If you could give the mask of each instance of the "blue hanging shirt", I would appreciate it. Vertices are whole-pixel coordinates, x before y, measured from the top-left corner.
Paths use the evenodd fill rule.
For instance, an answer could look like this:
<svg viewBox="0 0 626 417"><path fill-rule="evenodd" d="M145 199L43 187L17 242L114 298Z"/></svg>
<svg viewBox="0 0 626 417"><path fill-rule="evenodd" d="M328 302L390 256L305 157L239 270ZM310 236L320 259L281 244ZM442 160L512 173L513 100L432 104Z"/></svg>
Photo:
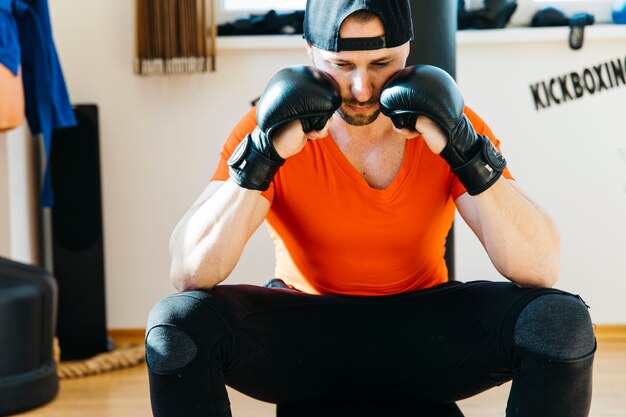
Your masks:
<svg viewBox="0 0 626 417"><path fill-rule="evenodd" d="M0 0L0 46L3 40L11 42L7 48L7 54L0 54L0 62L16 74L21 60L25 100L26 117L33 137L40 134L43 136L46 159L50 154L53 129L74 126L76 121L53 40L47 0ZM53 197L48 162L46 165L40 203L44 207L52 207ZM16 50L22 51L16 63ZM14 21L6 13L9 9L12 13ZM17 38L14 34L17 25Z"/></svg>
<svg viewBox="0 0 626 417"><path fill-rule="evenodd" d="M13 74L17 76L20 63L20 57L21 53L18 35L18 27L12 12L12 6L13 0L0 0L0 63L10 70Z"/></svg>

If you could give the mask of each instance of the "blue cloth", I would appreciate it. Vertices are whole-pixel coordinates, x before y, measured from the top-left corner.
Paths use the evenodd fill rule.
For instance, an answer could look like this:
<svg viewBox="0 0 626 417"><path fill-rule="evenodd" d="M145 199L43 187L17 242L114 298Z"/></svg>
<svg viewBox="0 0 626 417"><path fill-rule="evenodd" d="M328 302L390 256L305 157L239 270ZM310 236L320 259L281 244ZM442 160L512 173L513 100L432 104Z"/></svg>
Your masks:
<svg viewBox="0 0 626 417"><path fill-rule="evenodd" d="M612 18L615 24L626 24L626 1L622 1L617 3L612 11Z"/></svg>
<svg viewBox="0 0 626 417"><path fill-rule="evenodd" d="M53 40L47 0L0 0L0 12L4 13L10 8L17 24L19 45L15 46L21 50L21 60L25 99L25 110L28 123L33 136L42 134L46 159L50 154L51 142L53 129L74 126L76 121ZM48 163L46 163L43 186L41 192L41 206L46 207L52 207L53 199ZM16 41L8 34L6 38L11 38L13 43Z"/></svg>
<svg viewBox="0 0 626 417"><path fill-rule="evenodd" d="M17 75L20 63L21 50L18 38L18 27L12 12L12 0L0 0L0 63L6 67L15 75Z"/></svg>

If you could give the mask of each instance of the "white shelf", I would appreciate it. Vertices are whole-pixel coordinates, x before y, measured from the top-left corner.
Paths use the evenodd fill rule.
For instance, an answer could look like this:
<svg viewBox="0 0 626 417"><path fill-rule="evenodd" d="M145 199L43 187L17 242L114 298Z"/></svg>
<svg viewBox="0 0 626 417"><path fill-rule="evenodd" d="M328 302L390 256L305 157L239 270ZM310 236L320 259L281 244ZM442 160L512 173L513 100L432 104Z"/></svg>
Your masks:
<svg viewBox="0 0 626 417"><path fill-rule="evenodd" d="M534 42L557 41L567 40L569 37L570 27L544 27L540 28L522 27L510 27L512 28L485 30L463 30L457 32L457 44L485 44L517 43ZM599 24L586 27L584 35L586 40L601 40L626 39L626 25L606 24Z"/></svg>
<svg viewBox="0 0 626 417"><path fill-rule="evenodd" d="M492 44L534 42L556 41L567 40L569 36L569 27L532 28L528 27L514 27L503 29L481 30L467 30L457 31L457 45L476 44ZM293 49L301 48L305 45L301 34L296 35L274 35L252 36L227 36L219 37L217 41L217 50L260 50ZM603 40L626 39L626 25L604 24L585 27L585 40Z"/></svg>
<svg viewBox="0 0 626 417"><path fill-rule="evenodd" d="M261 50L290 49L303 48L305 44L301 34L296 35L264 35L242 36L226 36L218 37L217 42L217 50Z"/></svg>

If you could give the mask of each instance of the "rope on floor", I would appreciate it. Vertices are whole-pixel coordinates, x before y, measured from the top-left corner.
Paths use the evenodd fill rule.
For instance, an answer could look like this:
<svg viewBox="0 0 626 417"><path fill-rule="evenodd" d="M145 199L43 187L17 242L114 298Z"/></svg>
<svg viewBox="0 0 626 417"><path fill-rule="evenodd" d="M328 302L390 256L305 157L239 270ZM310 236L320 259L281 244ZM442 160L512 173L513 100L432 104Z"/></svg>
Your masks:
<svg viewBox="0 0 626 417"><path fill-rule="evenodd" d="M145 360L145 349L144 345L138 343L123 345L110 352L106 352L84 360L74 361L60 362L60 351L58 339L54 338L54 357L57 364L57 374L60 379L68 379L84 377L136 366Z"/></svg>

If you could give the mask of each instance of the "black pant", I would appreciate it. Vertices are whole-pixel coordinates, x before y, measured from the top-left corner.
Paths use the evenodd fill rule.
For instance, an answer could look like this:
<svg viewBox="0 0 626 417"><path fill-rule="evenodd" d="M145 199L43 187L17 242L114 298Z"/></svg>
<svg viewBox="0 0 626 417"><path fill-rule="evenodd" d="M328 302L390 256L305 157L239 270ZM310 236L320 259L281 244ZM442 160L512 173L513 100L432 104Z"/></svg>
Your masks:
<svg viewBox="0 0 626 417"><path fill-rule="evenodd" d="M469 283L450 282L430 289L379 297L310 295L292 290L242 285L219 285L209 292L195 291L177 294L163 299L152 311L147 332L147 357L154 416L231 416L225 384L258 400L279 404L279 410L295 410L291 415L308 415L306 409L326 410L316 415L332 416L332 410L344 410L352 404L372 411L371 415L398 416L431 416L420 411L466 398L513 379L506 416L525 417L562 417L586 416L589 408L592 355L575 361L559 362L539 357L515 346L512 329L520 311L530 302L541 295L564 292L553 289L519 288L511 283L478 281Z"/></svg>

